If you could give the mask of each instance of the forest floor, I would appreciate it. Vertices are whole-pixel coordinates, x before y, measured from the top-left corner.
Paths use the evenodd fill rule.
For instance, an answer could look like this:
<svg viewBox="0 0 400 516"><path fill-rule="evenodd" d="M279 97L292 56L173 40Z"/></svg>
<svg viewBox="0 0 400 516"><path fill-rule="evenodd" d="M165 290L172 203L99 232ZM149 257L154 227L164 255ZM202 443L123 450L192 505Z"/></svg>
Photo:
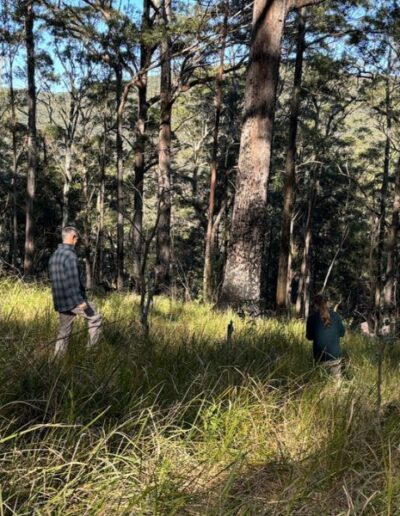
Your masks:
<svg viewBox="0 0 400 516"><path fill-rule="evenodd" d="M339 385L318 368L313 368L310 344L304 338L304 322L267 319L240 319L229 312L220 313L196 302L184 304L164 298L156 299L150 319L150 336L142 338L137 298L127 294L114 294L94 300L105 316L104 334L98 350L86 351L84 325L77 322L68 355L57 362L50 357L58 323L48 288L3 281L0 286L0 514L54 514L73 515L96 514L171 514L362 515L400 514L400 346L394 343L385 353L382 376L382 408L377 410L377 342L348 332L343 344L349 357L345 379ZM226 344L226 328L232 318L235 328L232 346Z"/></svg>

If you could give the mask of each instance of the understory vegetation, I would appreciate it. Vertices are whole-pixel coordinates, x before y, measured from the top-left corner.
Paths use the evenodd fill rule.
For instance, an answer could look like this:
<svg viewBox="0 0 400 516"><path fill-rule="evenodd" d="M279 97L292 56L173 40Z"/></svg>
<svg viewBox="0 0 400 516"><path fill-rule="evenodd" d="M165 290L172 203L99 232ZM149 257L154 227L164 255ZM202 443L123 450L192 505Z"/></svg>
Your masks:
<svg viewBox="0 0 400 516"><path fill-rule="evenodd" d="M55 361L51 354L58 318L52 307L49 288L6 280L0 284L0 483L0 514L305 514L397 514L400 509L400 355L397 343L388 345L383 359L381 408L377 407L378 342L348 331L343 344L347 356L345 377L340 385L312 364L310 344L304 338L303 320L238 318L232 311L218 312L210 306L156 297L150 317L150 336L143 338L139 318L139 299L125 292L94 299L105 317L102 341L97 350L85 350L86 334L84 325L77 320L67 356ZM227 326L232 319L235 331L231 343L226 339Z"/></svg>

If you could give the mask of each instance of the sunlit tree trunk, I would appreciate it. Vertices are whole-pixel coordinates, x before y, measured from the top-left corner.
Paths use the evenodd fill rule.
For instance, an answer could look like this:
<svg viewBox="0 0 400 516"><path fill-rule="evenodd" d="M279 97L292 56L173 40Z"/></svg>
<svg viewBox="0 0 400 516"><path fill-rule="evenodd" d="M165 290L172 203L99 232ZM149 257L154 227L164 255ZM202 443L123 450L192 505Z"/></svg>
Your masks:
<svg viewBox="0 0 400 516"><path fill-rule="evenodd" d="M214 223L215 199L217 180L218 158L218 149L219 131L221 111L222 107L224 63L228 16L228 6L225 6L225 12L221 32L220 64L216 79L216 90L214 103L215 107L215 118L213 136L213 142L211 162L210 181L210 187L208 209L208 215L204 261L203 282L203 297L205 301L211 301L213 292L212 276L212 267L214 250L215 234Z"/></svg>
<svg viewBox="0 0 400 516"><path fill-rule="evenodd" d="M220 302L224 304L240 305L250 303L259 303L261 299L261 282L262 262L265 238L267 190L270 167L273 123L281 50L281 43L286 15L288 10L322 2L318 0L255 0L253 6L253 18L249 65L246 78L243 121L240 147L235 199L231 226L229 247Z"/></svg>
<svg viewBox="0 0 400 516"><path fill-rule="evenodd" d="M296 304L296 314L299 316L304 315L308 312L309 300L310 268L310 255L312 239L312 221L316 195L316 186L315 173L314 171L311 180L309 195L304 233L303 255L301 264L300 275Z"/></svg>
<svg viewBox="0 0 400 516"><path fill-rule="evenodd" d="M301 86L302 80L303 58L305 47L305 7L298 12L298 31L295 70L290 112L288 145L284 178L284 203L282 217L281 235L279 263L276 298L276 304L278 309L287 309L288 297L288 284L290 273L289 263L290 259L290 239L295 197L296 177L295 173L296 159L296 145L298 122L301 99Z"/></svg>
<svg viewBox="0 0 400 516"><path fill-rule="evenodd" d="M161 66L160 85L160 120L159 139L158 188L159 212L156 242L156 252L157 288L159 292L168 291L170 283L171 251L171 121L172 109L171 86L171 41L167 31L169 22L171 18L171 0L163 0L160 8L163 27L163 36L161 44L161 58L162 62Z"/></svg>
<svg viewBox="0 0 400 516"><path fill-rule="evenodd" d="M250 57L246 80L243 119L233 215L231 226L228 252L220 303L237 305L260 301L261 293L261 265L265 239L267 187L269 175L275 101L281 51L281 43L286 13L286 2L282 0L269 1L265 0L255 0L253 10L253 24Z"/></svg>
<svg viewBox="0 0 400 516"><path fill-rule="evenodd" d="M63 196L62 219L62 227L68 225L69 221L69 201L70 191L72 180L71 170L72 154L72 147L68 142L65 150L64 169L64 175Z"/></svg>
<svg viewBox="0 0 400 516"><path fill-rule="evenodd" d="M123 154L122 131L122 110L120 109L122 96L122 67L121 63L118 63L115 68L116 80L116 102L117 108L116 131L116 142L117 170L116 174L117 184L117 246L116 253L117 275L116 282L117 290L122 290L124 283L124 227L123 184Z"/></svg>
<svg viewBox="0 0 400 516"><path fill-rule="evenodd" d="M147 103L147 72L146 70L150 63L151 55L151 48L143 37L140 46L140 67L144 72L140 75L137 86L138 92L138 115L136 125L136 135L134 151L135 152L134 165L134 204L133 227L133 277L135 289L139 294L141 291L141 270L143 239L143 205L145 162L146 135L148 106ZM150 3L149 0L144 0L143 4L142 27L142 32L148 28L149 22Z"/></svg>

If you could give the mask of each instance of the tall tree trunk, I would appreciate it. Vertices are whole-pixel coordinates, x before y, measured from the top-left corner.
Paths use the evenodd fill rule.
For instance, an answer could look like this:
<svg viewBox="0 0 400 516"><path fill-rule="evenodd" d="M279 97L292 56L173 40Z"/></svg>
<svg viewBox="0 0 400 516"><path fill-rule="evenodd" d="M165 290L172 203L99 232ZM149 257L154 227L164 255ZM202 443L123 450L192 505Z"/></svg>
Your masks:
<svg viewBox="0 0 400 516"><path fill-rule="evenodd" d="M378 237L376 257L376 273L375 292L371 292L374 297L374 303L373 307L376 314L380 311L383 285L383 258L385 234L386 206L389 182L391 145L391 130L392 126L391 107L391 103L390 80L387 74L386 81L385 108L386 112L386 134L383 171L382 181L379 199L379 217L377 221L377 231ZM391 50L388 57L388 75L391 67Z"/></svg>
<svg viewBox="0 0 400 516"><path fill-rule="evenodd" d="M308 311L309 301L308 299L309 295L310 273L310 255L312 236L312 222L316 193L316 182L315 173L314 171L311 180L306 219L304 234L304 239L303 254L300 272L300 276L296 304L296 314L300 316Z"/></svg>
<svg viewBox="0 0 400 516"><path fill-rule="evenodd" d="M26 205L25 251L24 264L24 276L28 277L32 275L34 263L34 253L35 249L34 242L34 222L33 215L36 183L37 161L36 128L36 97L35 74L35 46L33 30L34 22L33 0L27 0L25 7L25 39L27 54L28 105L28 136L27 140L28 158L27 188Z"/></svg>
<svg viewBox="0 0 400 516"><path fill-rule="evenodd" d="M288 262L287 273L287 277L286 288L287 286L286 295L288 300L290 301L291 297L292 290L293 270L292 264L293 260L293 256L295 255L295 251L294 228L295 218L293 214L291 221L290 227L289 244L290 246L289 251Z"/></svg>
<svg viewBox="0 0 400 516"><path fill-rule="evenodd" d="M89 171L86 165L84 169L83 184L83 191L85 202L85 206L83 224L83 237L85 260L85 268L86 284L86 288L91 289L92 287L92 277L91 246L91 242L89 218L90 207L89 190Z"/></svg>
<svg viewBox="0 0 400 516"><path fill-rule="evenodd" d="M72 180L72 167L73 147L78 117L78 110L79 108L73 93L71 93L70 98L69 116L66 128L65 145L64 172L63 199L62 226L68 225L70 219L69 206L69 199Z"/></svg>
<svg viewBox="0 0 400 516"><path fill-rule="evenodd" d="M148 110L147 99L147 70L140 75L138 82L138 116L136 124L136 135L134 151L135 155L134 160L134 204L133 227L133 277L135 289L137 293L141 293L142 288L141 281L142 248L143 242L143 205L145 162L146 131L147 127L147 114ZM140 47L140 64L141 70L146 70L150 63L151 55L151 48L142 36ZM150 4L149 0L143 0L142 28L142 33L149 27Z"/></svg>
<svg viewBox="0 0 400 516"><path fill-rule="evenodd" d="M102 147L99 154L100 178L100 182L98 191L96 207L97 211L97 232L95 249L94 253L93 272L97 284L101 285L103 281L104 247L104 212L105 190L105 175L106 163L107 141L107 133L106 118L104 115L103 124L103 130Z"/></svg>
<svg viewBox="0 0 400 516"><path fill-rule="evenodd" d="M392 219L387 238L387 254L386 273L384 291L384 307L387 309L396 305L395 292L395 280L396 276L395 271L395 267L397 255L396 251L397 249L398 229L399 223L400 201L400 157L399 157L396 169L395 178L395 187L392 214Z"/></svg>
<svg viewBox="0 0 400 516"><path fill-rule="evenodd" d="M12 222L11 220L12 234L10 244L11 264L15 267L17 266L18 244L18 240L17 199L17 189L18 163L19 155L17 149L17 124L15 100L15 93L13 81L13 61L10 57L10 88L9 93L10 97L11 115L12 146L13 157L12 162Z"/></svg>
<svg viewBox="0 0 400 516"><path fill-rule="evenodd" d="M161 56L162 62L161 66L160 87L160 117L158 183L159 211L156 246L157 289L161 292L168 290L170 283L171 249L171 131L172 100L171 95L171 42L167 32L169 22L171 18L171 0L162 0L160 12L161 11L164 34L161 44Z"/></svg>
<svg viewBox="0 0 400 516"><path fill-rule="evenodd" d="M288 287L290 248L290 231L293 215L295 196L296 174L295 176L296 154L296 142L301 99L301 87L302 79L303 59L305 48L305 7L298 12L298 30L296 58L293 89L291 101L289 127L289 133L284 180L284 203L282 216L281 237L278 275L276 297L276 304L278 309L286 310L288 301Z"/></svg>
<svg viewBox="0 0 400 516"><path fill-rule="evenodd" d="M220 302L224 304L240 305L249 302L259 303L261 295L261 269L265 237L267 189L270 167L273 121L281 51L281 42L287 8L285 0L254 0L252 39L245 89L244 110L235 198L228 253Z"/></svg>
<svg viewBox="0 0 400 516"><path fill-rule="evenodd" d="M120 109L122 96L122 67L120 62L115 68L116 78L116 100L117 108L116 133L117 177L117 247L116 251L117 273L116 284L117 290L121 290L123 288L124 280L124 229L123 196L123 155L122 132L122 110Z"/></svg>
<svg viewBox="0 0 400 516"><path fill-rule="evenodd" d="M68 225L69 221L69 197L72 180L71 172L72 154L72 148L68 141L66 145L64 164L64 175L63 196L62 219L62 226L64 227Z"/></svg>
<svg viewBox="0 0 400 516"><path fill-rule="evenodd" d="M221 38L220 61L218 73L216 79L216 90L214 103L215 107L215 119L213 135L213 142L211 162L209 202L208 207L208 216L204 262L203 281L203 297L205 301L211 301L213 293L212 268L214 249L215 234L214 225L215 198L217 179L218 157L218 142L219 136L220 118L222 106L222 92L224 68L225 47L226 43L228 15L228 5L225 5L223 23L221 29Z"/></svg>

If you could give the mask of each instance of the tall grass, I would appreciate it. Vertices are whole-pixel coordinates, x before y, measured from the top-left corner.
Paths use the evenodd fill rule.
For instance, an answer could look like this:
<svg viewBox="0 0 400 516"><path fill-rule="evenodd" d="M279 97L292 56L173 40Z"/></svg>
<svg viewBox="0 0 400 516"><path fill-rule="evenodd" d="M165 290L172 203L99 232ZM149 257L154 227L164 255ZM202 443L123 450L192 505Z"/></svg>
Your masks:
<svg viewBox="0 0 400 516"><path fill-rule="evenodd" d="M138 313L138 299L130 295L115 294L95 300L105 317L104 335L97 351L86 351L84 325L77 321L67 356L55 362L51 353L58 325L48 288L15 282L0 283L0 514L273 514L355 514L398 514L400 510L400 403L399 352L395 344L386 354L383 367L382 410L378 415L376 407L377 344L350 332L343 342L349 356L347 377L339 386L321 371L313 368L309 343L305 342L302 322L297 321L240 319L230 312L215 312L208 306L157 298L150 319L150 337L142 338ZM226 345L226 327L232 318L235 328L232 347Z"/></svg>

